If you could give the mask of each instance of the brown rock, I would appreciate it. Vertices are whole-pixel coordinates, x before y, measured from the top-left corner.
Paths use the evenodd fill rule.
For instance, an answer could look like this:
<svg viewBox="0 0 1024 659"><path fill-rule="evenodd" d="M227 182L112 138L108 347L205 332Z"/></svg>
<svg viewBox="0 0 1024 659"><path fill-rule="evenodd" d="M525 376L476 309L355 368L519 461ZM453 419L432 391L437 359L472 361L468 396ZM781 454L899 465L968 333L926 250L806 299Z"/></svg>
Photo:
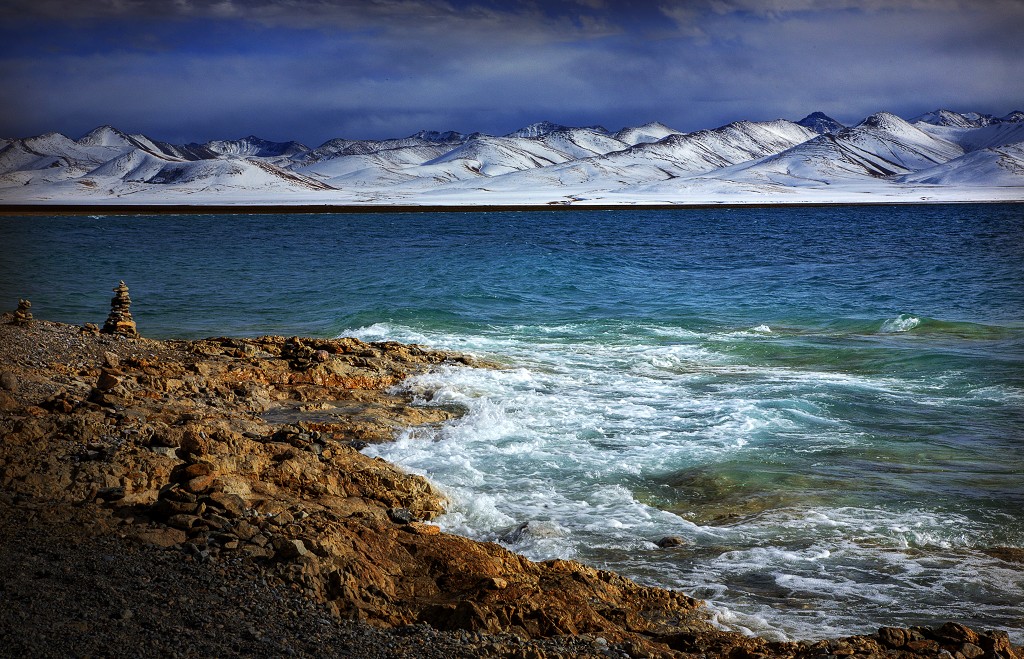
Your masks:
<svg viewBox="0 0 1024 659"><path fill-rule="evenodd" d="M120 385L121 385L123 373L120 371L108 368L103 368L101 372L95 387L101 391L109 391Z"/></svg>
<svg viewBox="0 0 1024 659"><path fill-rule="evenodd" d="M403 529L415 534L427 536L440 535L440 527L432 524L427 524L416 522L414 522L403 527Z"/></svg>
<svg viewBox="0 0 1024 659"><path fill-rule="evenodd" d="M900 628L884 627L879 629L878 634L880 641L885 645L891 648L901 648L910 640L910 636L908 630Z"/></svg>
<svg viewBox="0 0 1024 659"><path fill-rule="evenodd" d="M241 520L236 525L234 529L235 535L241 539L246 541L250 540L259 533L259 528L245 520Z"/></svg>
<svg viewBox="0 0 1024 659"><path fill-rule="evenodd" d="M937 652L940 648L938 643L932 640L926 639L920 640L913 640L906 643L905 647L911 651L918 653L933 652Z"/></svg>
<svg viewBox="0 0 1024 659"><path fill-rule="evenodd" d="M187 531L191 529L198 524L202 522L202 518L193 515L183 514L176 514L168 517L167 524L177 529L181 529Z"/></svg>
<svg viewBox="0 0 1024 659"><path fill-rule="evenodd" d="M290 560L305 556L309 553L302 540L296 539L275 538L272 544L277 558L284 560Z"/></svg>
<svg viewBox="0 0 1024 659"><path fill-rule="evenodd" d="M243 515L246 509L245 502L240 495L223 492L212 492L209 496L210 501L224 511L225 516L230 517L239 517Z"/></svg>
<svg viewBox="0 0 1024 659"><path fill-rule="evenodd" d="M140 542L165 547L170 547L178 545L185 542L187 537L184 531L176 528L170 528L148 529L143 528L136 531L133 536Z"/></svg>
<svg viewBox="0 0 1024 659"><path fill-rule="evenodd" d="M214 473L202 476L198 476L189 480L185 484L185 488L189 491L196 494L203 494L208 492L214 488L217 477Z"/></svg>
<svg viewBox="0 0 1024 659"><path fill-rule="evenodd" d="M0 411L13 411L19 409L20 406L16 398L6 391L0 389Z"/></svg>
<svg viewBox="0 0 1024 659"><path fill-rule="evenodd" d="M1014 653L1007 633L999 630L994 630L980 636L978 644L988 653L998 653L1010 657L1014 657L1019 656Z"/></svg>
<svg viewBox="0 0 1024 659"><path fill-rule="evenodd" d="M10 371L3 371L0 375L0 388L7 391L16 392L18 388L18 380L14 373Z"/></svg>
<svg viewBox="0 0 1024 659"><path fill-rule="evenodd" d="M977 643L979 639L978 635L975 631L964 625L953 622L947 622L940 627L937 631L937 635L940 639L947 640L953 643L965 642L968 643Z"/></svg>

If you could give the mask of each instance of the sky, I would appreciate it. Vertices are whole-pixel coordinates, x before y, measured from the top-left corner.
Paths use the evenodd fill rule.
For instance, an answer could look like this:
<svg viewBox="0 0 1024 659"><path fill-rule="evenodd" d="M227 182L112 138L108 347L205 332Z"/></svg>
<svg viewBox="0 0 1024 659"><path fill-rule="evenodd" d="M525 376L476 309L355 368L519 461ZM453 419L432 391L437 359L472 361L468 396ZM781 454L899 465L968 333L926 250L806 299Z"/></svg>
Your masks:
<svg viewBox="0 0 1024 659"><path fill-rule="evenodd" d="M682 132L715 127L737 120L797 119L819 110L849 125L881 110L909 118L939 108L1004 115L1024 107L1024 0L697 0L692 2L584 0L539 1L421 0L0 0L0 137L13 138L57 131L76 139L100 124L178 144L254 135L275 141L296 140L315 147L331 138L376 139L407 136L424 129L502 135L541 120L572 126L602 125L612 131L657 120Z"/></svg>

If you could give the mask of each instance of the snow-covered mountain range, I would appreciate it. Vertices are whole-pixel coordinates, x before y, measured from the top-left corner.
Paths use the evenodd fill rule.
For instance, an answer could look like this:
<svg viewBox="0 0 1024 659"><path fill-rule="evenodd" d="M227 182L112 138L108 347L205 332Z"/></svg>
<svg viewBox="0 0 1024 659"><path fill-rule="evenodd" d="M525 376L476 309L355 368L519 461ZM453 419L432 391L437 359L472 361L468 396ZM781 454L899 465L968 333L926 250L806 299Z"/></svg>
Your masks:
<svg viewBox="0 0 1024 659"><path fill-rule="evenodd" d="M686 133L655 122L611 132L601 126L571 127L542 121L503 136L425 131L403 138L380 140L332 139L314 149L297 142L272 142L256 137L174 145L102 126L75 140L56 132L22 139L0 139L0 204L219 204L583 205L729 203L938 201L1024 201L1024 113L1017 111L1003 117L938 110L907 120L884 111L848 127L817 111L798 121L735 122L717 128Z"/></svg>

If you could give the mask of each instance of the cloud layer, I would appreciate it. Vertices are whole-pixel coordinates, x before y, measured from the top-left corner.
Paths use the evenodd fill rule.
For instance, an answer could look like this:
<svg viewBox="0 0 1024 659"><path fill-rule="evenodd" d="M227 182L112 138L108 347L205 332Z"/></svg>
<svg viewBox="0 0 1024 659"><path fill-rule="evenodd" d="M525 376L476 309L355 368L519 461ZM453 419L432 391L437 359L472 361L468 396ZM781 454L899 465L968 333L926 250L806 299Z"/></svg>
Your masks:
<svg viewBox="0 0 1024 659"><path fill-rule="evenodd" d="M172 141L235 137L253 133L272 139L298 139L314 145L332 137L394 137L428 129L505 133L540 119L575 125L603 124L613 129L657 119L683 131L711 127L736 119L798 118L817 109L849 122L883 109L909 116L940 107L1003 114L1024 105L1019 69L1024 2L891 1L801 0L710 0L686 4L581 0L550 3L446 2L427 0L328 1L324 0L179 0L162 4L133 0L97 0L87 3L58 0L14 0L3 13L17 17L0 28L0 79L6 100L0 114L0 136L22 136L56 129L76 137L102 122Z"/></svg>

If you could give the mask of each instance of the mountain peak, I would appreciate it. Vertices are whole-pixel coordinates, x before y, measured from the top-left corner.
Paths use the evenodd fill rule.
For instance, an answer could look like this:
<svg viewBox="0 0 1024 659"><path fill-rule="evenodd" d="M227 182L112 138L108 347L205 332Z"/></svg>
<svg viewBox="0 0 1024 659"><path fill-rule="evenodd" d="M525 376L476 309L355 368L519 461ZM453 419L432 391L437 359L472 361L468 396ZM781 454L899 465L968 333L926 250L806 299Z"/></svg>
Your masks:
<svg viewBox="0 0 1024 659"><path fill-rule="evenodd" d="M978 128L996 124L1024 121L1024 113L1018 111L1012 112L1003 117L997 117L993 115L975 112L960 113L944 109L939 109L913 118L910 123L917 123L922 122L938 126L960 128Z"/></svg>
<svg viewBox="0 0 1024 659"><path fill-rule="evenodd" d="M974 120L965 115L946 109L939 109L923 114L910 120L911 124L921 122L937 126L956 127L977 127L979 124Z"/></svg>
<svg viewBox="0 0 1024 659"><path fill-rule="evenodd" d="M455 131L447 131L443 132L430 130L421 130L410 137L413 138L431 142L460 142L465 140L468 136Z"/></svg>
<svg viewBox="0 0 1024 659"><path fill-rule="evenodd" d="M902 132L913 128L908 122L894 114L882 111L871 115L857 125L859 127L866 127L875 128L891 132Z"/></svg>
<svg viewBox="0 0 1024 659"><path fill-rule="evenodd" d="M129 136L123 132L109 125L103 125L93 129L88 133L77 140L77 143L83 146L135 146L135 141Z"/></svg>
<svg viewBox="0 0 1024 659"><path fill-rule="evenodd" d="M673 129L662 123L657 121L651 121L640 126L623 128L612 136L626 144L635 145L645 143L654 143L672 135L677 135L682 134L680 131Z"/></svg>
<svg viewBox="0 0 1024 659"><path fill-rule="evenodd" d="M272 157L287 157L306 152L310 149L302 144L294 141L282 142L273 142L254 135L249 136L235 140L216 140L208 142L201 146L215 153L222 155Z"/></svg>
<svg viewBox="0 0 1024 659"><path fill-rule="evenodd" d="M542 137L554 132L568 130L569 127L551 122L547 121L541 121L519 129L506 135L506 137L517 138L535 138Z"/></svg>
<svg viewBox="0 0 1024 659"><path fill-rule="evenodd" d="M839 132L846 126L820 111L816 111L811 113L802 119L796 122L799 125L812 130L819 134L834 134Z"/></svg>

